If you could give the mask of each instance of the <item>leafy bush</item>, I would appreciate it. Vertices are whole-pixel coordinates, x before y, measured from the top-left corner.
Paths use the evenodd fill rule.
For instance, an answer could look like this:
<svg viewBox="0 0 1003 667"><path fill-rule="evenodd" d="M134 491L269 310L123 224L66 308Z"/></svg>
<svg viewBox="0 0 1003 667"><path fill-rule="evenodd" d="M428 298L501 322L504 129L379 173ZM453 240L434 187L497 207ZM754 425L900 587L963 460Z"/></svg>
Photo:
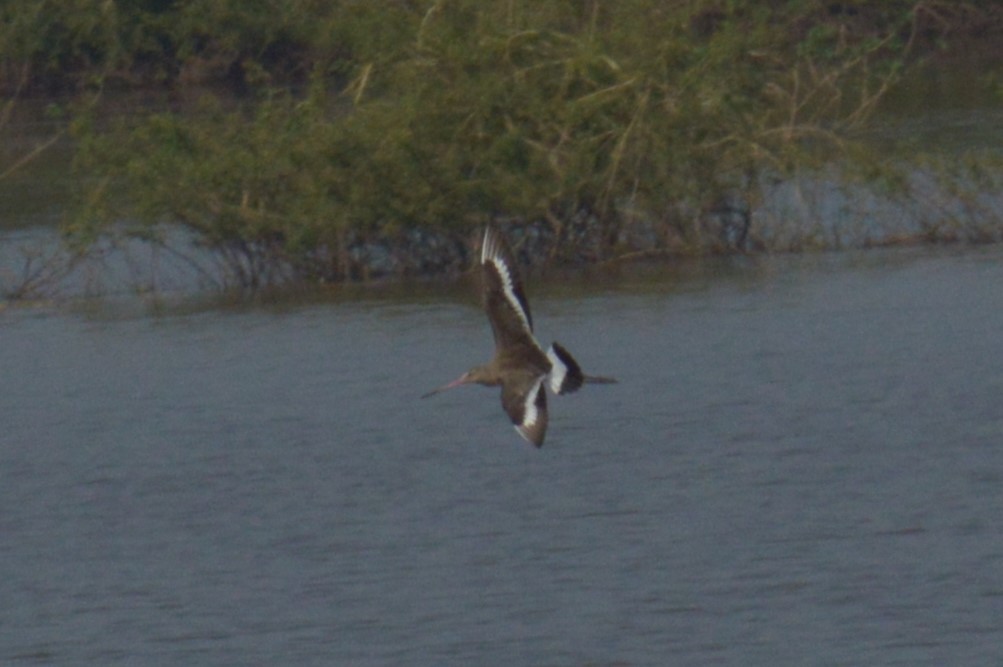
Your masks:
<svg viewBox="0 0 1003 667"><path fill-rule="evenodd" d="M470 229L493 216L532 226L544 256L598 260L645 247L693 254L767 245L751 214L771 183L835 163L857 172L887 168L852 138L899 75L940 3L897 0L881 3L792 0L772 4L711 0L682 3L636 0L612 3L547 0L296 3L274 1L257 3L215 2L167 3L182 20L171 35L181 62L240 63L240 80L253 93L235 110L210 100L193 112L161 112L121 122L109 133L82 130L81 170L100 183L73 230L83 240L104 232L112 221L130 220L129 233L155 238L162 223L181 223L224 262L235 282L250 286L285 280L336 280L365 274L374 246L423 252L431 238L462 244ZM276 87L278 72L308 72L308 85L299 92ZM424 266L414 258L384 265L382 270L404 272ZM448 268L463 260L460 252L432 268Z"/></svg>

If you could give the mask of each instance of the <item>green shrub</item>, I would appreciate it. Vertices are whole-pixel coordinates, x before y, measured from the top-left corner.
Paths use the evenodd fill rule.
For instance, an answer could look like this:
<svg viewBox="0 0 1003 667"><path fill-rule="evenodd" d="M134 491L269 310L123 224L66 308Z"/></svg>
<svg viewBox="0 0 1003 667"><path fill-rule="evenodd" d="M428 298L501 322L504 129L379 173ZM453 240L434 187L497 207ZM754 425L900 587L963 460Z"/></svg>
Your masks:
<svg viewBox="0 0 1003 667"><path fill-rule="evenodd" d="M888 167L852 138L903 69L931 3L898 0L880 3L793 0L768 4L730 0L587 2L556 0L295 3L168 3L183 20L171 33L181 62L240 63L242 81L252 92L235 111L211 100L195 111L157 113L120 122L110 133L82 132L81 170L98 184L72 231L83 240L104 232L113 221L129 220L128 232L153 238L162 223L180 223L225 263L237 282L251 286L281 280L333 280L364 274L351 251L369 242L403 243L412 229L459 239L491 216L504 216L543 228L549 257L604 259L629 250L640 233L656 248L696 254L766 243L747 211L762 199L764 184L836 163L856 173ZM730 201L746 208L744 227L738 234L707 222ZM308 73L309 85L298 93L277 85L277 71Z"/></svg>

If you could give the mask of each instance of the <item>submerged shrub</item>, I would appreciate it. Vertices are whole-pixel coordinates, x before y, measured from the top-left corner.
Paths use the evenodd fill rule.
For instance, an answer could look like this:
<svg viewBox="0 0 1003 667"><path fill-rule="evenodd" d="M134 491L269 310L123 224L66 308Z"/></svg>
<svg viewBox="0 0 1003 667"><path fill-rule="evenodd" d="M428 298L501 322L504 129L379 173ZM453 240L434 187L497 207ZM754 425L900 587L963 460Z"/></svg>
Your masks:
<svg viewBox="0 0 1003 667"><path fill-rule="evenodd" d="M155 239L163 223L180 223L224 263L235 282L250 286L285 280L341 280L372 271L372 257L417 245L456 244L452 258L429 263L413 258L382 261L379 271L403 272L456 267L469 229L494 216L535 227L543 256L596 261L645 247L693 254L767 246L774 236L760 229L754 212L772 184L829 164L884 165L851 139L901 72L931 9L930 2L843 3L797 0L770 4L709 0L681 3L634 0L615 2L435 0L415 3L335 3L319 13L313 31L283 13L284 34L246 30L228 52L252 53L251 44L297 44L312 81L304 92L277 91L270 76L243 79L255 92L230 111L219 100L182 113L161 112L120 123L109 132L82 131L81 169L99 184L71 230L80 240L105 232L111 221L128 221L125 232ZM199 22L195 2L186 9L189 20L211 32L211 23ZM258 63L268 72L274 51ZM243 72L255 66L247 55Z"/></svg>

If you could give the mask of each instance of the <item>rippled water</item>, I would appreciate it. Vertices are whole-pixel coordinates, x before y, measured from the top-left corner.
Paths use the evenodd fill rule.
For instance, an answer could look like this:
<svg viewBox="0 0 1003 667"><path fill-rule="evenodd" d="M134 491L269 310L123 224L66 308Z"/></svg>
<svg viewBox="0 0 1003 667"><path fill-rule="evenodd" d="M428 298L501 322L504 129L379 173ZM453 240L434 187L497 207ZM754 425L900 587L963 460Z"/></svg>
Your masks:
<svg viewBox="0 0 1003 667"><path fill-rule="evenodd" d="M587 290L555 284L530 286L539 334L562 341L590 372L619 376L622 383L552 400L549 440L538 452L520 440L503 415L495 389L467 388L420 402L418 395L490 356L490 333L473 300L386 299L161 314L12 308L0 314L0 663L62 665L703 665L987 665L1003 656L1003 250L890 251L725 264L714 270L619 276Z"/></svg>

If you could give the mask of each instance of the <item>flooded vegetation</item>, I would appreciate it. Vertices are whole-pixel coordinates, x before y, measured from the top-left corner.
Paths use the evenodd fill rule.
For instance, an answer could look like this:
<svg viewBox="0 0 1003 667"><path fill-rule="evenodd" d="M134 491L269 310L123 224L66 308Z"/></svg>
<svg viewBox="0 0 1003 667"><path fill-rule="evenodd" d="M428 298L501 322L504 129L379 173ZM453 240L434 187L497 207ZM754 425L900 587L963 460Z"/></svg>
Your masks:
<svg viewBox="0 0 1003 667"><path fill-rule="evenodd" d="M625 3L438 2L361 6L339 2L310 14L278 0L255 10L238 3L150 3L126 12L113 4L58 13L11 8L0 44L0 82L6 102L0 124L4 142L0 182L13 199L58 199L58 246L5 248L2 289L7 299L45 295L83 264L103 263L134 276L136 290L172 290L180 285L251 290L274 286L458 274L468 266L476 231L489 218L505 227L523 262L534 265L606 263L640 258L797 251L935 242L997 242L1002 235L997 40L1003 22L995 4L888 1L877 8L857 3L797 2L762 10L745 3L694 2L671 8L644 1ZM938 137L934 125L954 123L962 113L979 129L968 145ZM964 101L935 118L926 115L928 96L952 95L963 77ZM62 164L36 170L35 188L21 189L22 174L55 150ZM960 42L987 67L957 59ZM66 185L50 193L41 185L53 174ZM25 226L11 215L4 228Z"/></svg>

